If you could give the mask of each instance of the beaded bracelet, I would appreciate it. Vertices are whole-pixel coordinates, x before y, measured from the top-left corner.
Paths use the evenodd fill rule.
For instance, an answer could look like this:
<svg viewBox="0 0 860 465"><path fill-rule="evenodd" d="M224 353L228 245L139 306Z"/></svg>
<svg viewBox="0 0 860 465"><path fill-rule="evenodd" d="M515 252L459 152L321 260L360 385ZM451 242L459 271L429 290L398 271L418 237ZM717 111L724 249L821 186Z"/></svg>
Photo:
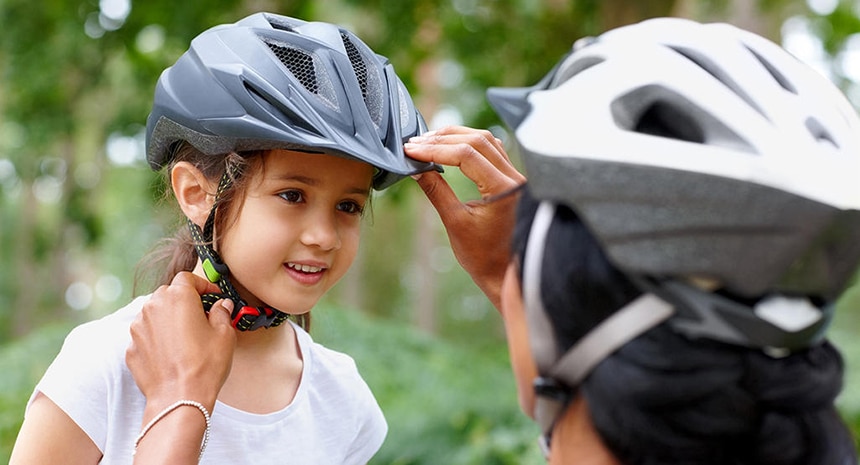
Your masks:
<svg viewBox="0 0 860 465"><path fill-rule="evenodd" d="M211 421L210 414L204 405L199 402L190 400L180 400L168 406L164 409L144 426L141 432L136 439L134 445L134 453L136 453L139 443L150 429L159 421L173 411L182 406L192 406L198 409L203 414L205 421L205 430L200 449L198 460L201 458L207 445L210 433Z"/></svg>

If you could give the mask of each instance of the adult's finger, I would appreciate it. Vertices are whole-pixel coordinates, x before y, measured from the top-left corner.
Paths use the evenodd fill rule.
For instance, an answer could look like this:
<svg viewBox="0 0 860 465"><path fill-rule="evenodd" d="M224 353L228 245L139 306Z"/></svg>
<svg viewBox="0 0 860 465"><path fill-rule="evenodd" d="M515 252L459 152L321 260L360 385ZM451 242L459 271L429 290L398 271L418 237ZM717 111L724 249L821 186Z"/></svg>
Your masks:
<svg viewBox="0 0 860 465"><path fill-rule="evenodd" d="M193 287L198 294L201 295L208 293L219 293L220 291L217 285L200 276L188 271L184 271L177 274L173 279L171 283L173 285L181 285Z"/></svg>
<svg viewBox="0 0 860 465"><path fill-rule="evenodd" d="M511 168L509 158L501 140L497 138L488 130L471 128L463 126L448 126L411 138L410 142L447 145L464 144L470 145L477 151L483 154L496 168L507 170ZM454 158L439 158L438 162L450 165L457 162ZM445 154L439 154L444 157Z"/></svg>
<svg viewBox="0 0 860 465"><path fill-rule="evenodd" d="M511 163L499 140L494 137L489 131L458 127L449 127L420 137L412 138L405 146L407 155L418 160L436 163L442 165L458 167L464 175L474 182L482 198L488 198L508 191L525 182L525 178Z"/></svg>
<svg viewBox="0 0 860 465"><path fill-rule="evenodd" d="M230 330L230 334L234 334L231 324L231 317L234 304L232 300L228 299L221 299L212 306L208 314L208 318L210 325L214 328L225 328Z"/></svg>

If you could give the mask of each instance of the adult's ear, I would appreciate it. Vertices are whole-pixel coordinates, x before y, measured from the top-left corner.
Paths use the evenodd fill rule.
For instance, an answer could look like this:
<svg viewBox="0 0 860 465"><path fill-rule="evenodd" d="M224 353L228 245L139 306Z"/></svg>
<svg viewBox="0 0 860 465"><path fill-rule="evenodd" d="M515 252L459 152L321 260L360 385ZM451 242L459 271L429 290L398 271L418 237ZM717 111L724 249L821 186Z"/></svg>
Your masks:
<svg viewBox="0 0 860 465"><path fill-rule="evenodd" d="M210 212L215 196L215 185L204 176L202 172L189 162L182 161L175 164L171 171L171 185L176 199L185 216L202 228Z"/></svg>

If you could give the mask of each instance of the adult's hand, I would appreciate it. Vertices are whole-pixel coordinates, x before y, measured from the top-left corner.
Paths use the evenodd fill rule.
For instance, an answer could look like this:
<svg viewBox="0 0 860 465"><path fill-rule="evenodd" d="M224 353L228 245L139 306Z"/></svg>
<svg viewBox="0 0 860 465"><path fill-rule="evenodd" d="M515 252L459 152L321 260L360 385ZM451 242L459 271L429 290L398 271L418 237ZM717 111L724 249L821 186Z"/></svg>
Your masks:
<svg viewBox="0 0 860 465"><path fill-rule="evenodd" d="M214 304L208 315L203 311L200 295L209 292L220 292L216 286L205 279L190 272L178 273L169 285L162 286L156 290L130 327L131 341L126 353L126 362L138 386L147 399L147 412L144 421L164 407L180 399L199 401L211 409L219 392L229 373L236 342L236 333L229 323L233 301L222 300Z"/></svg>
<svg viewBox="0 0 860 465"><path fill-rule="evenodd" d="M147 424L168 406L179 400L199 401L210 413L230 370L237 336L229 321L233 301L222 300L213 305L208 314L204 313L200 298L203 293L219 291L217 287L193 273L181 272L168 284L157 289L130 327L131 341L126 353L126 362L139 388L146 398L146 405L142 424ZM136 465L172 463L176 465L197 464L207 423L199 410L190 406L182 406L171 411L147 431L136 447L134 461Z"/></svg>
<svg viewBox="0 0 860 465"><path fill-rule="evenodd" d="M440 216L457 260L496 307L500 308L500 288L510 256L509 244L514 225L517 188L525 182L525 177L512 165L501 141L493 136L491 132L459 126L451 126L427 133L409 140L405 147L406 154L417 160L458 167L465 176L475 183L481 198L461 202L444 178L437 172L426 172L414 177Z"/></svg>

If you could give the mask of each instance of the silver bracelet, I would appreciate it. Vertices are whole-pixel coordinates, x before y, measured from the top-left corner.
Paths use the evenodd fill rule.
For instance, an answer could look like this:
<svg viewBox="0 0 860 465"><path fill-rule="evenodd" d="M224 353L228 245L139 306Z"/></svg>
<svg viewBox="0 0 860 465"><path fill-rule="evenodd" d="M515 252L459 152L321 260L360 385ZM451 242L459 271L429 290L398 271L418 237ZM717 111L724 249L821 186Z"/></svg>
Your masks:
<svg viewBox="0 0 860 465"><path fill-rule="evenodd" d="M192 406L196 408L203 414L205 421L205 432L202 440L198 457L198 461L202 456L207 445L210 433L211 421L210 413L202 403L190 400L180 400L168 406L145 425L135 441L133 455L136 453L139 443L150 429L159 421L173 411L182 406Z"/></svg>

